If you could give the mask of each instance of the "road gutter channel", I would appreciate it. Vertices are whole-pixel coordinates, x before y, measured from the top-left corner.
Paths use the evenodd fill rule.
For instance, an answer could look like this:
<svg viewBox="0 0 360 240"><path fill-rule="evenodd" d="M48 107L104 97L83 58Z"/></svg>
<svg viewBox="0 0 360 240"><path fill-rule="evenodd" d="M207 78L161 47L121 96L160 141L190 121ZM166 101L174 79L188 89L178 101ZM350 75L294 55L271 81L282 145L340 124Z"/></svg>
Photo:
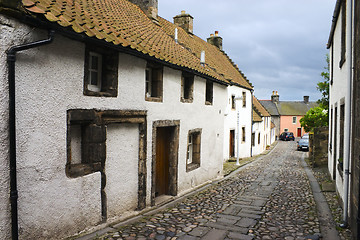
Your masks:
<svg viewBox="0 0 360 240"><path fill-rule="evenodd" d="M331 211L325 198L321 190L320 186L318 182L314 176L311 169L310 169L305 161L305 152L302 156L301 161L302 166L308 177L313 194L316 205L318 218L320 225L320 229L323 239L330 240L340 240L339 234L337 230L336 231L336 226L332 216Z"/></svg>
<svg viewBox="0 0 360 240"><path fill-rule="evenodd" d="M122 226L131 224L146 217L157 213L165 209L173 207L178 203L182 201L186 198L196 194L208 188L228 179L255 163L264 157L272 153L277 146L276 143L273 148L269 150L264 154L254 156L255 160L250 161L241 166L226 176L220 179L217 179L199 186L180 196L170 197L167 201L163 203L150 208L145 209L137 213L133 216L131 216L117 223L111 223L104 225L99 225L95 231L82 236L73 236L68 239L85 240L90 240L101 236L109 232L116 232L118 228Z"/></svg>

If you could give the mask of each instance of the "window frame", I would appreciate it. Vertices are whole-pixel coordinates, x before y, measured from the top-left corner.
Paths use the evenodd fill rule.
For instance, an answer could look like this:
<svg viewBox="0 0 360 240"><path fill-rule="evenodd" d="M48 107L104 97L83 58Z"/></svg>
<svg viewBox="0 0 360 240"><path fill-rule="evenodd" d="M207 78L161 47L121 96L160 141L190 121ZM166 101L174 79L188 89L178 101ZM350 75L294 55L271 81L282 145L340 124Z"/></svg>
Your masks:
<svg viewBox="0 0 360 240"><path fill-rule="evenodd" d="M242 107L245 108L246 108L247 101L246 100L246 95L247 95L245 91L242 92L243 103Z"/></svg>
<svg viewBox="0 0 360 240"><path fill-rule="evenodd" d="M297 122L297 118L298 117L294 116L292 118L292 124L296 124Z"/></svg>
<svg viewBox="0 0 360 240"><path fill-rule="evenodd" d="M83 89L83 93L85 96L106 97L117 97L118 93L118 76L119 54L117 51L115 51L97 46L87 44L85 48L84 71ZM97 85L91 84L92 78L92 73L97 72ZM92 68L92 62L94 56L98 58L97 68Z"/></svg>
<svg viewBox="0 0 360 240"><path fill-rule="evenodd" d="M147 101L158 102L162 102L163 100L163 66L160 64L152 62L148 62L146 67L145 70L145 100Z"/></svg>
<svg viewBox="0 0 360 240"><path fill-rule="evenodd" d="M232 110L236 110L236 106L235 95L231 95L231 108Z"/></svg>
<svg viewBox="0 0 360 240"><path fill-rule="evenodd" d="M194 80L194 75L186 72L182 72L181 81L181 96L180 101L184 103L192 103L193 101Z"/></svg>
<svg viewBox="0 0 360 240"><path fill-rule="evenodd" d="M242 128L242 143L245 143L246 141L246 129L244 125Z"/></svg>
<svg viewBox="0 0 360 240"><path fill-rule="evenodd" d="M208 105L213 105L213 82L207 79L206 81L205 94L205 104Z"/></svg>
<svg viewBox="0 0 360 240"><path fill-rule="evenodd" d="M196 169L200 167L201 163L201 137L202 129L198 128L197 129L189 130L187 138L186 159L186 171L188 172Z"/></svg>

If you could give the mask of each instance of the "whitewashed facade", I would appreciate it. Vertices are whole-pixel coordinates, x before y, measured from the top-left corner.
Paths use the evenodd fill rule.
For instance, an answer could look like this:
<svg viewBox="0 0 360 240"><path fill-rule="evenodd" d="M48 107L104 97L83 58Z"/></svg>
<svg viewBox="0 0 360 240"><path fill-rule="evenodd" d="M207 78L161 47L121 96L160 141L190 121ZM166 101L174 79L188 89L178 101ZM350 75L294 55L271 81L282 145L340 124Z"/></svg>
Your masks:
<svg viewBox="0 0 360 240"><path fill-rule="evenodd" d="M146 111L147 144L146 159L146 206L150 206L154 200L153 167L154 126L165 127L177 127L178 131L177 171L176 194L180 195L192 188L221 176L222 168L224 129L224 118L223 111L226 107L227 86L213 83L213 105L205 105L205 79L195 75L193 90L193 103L181 103L181 71L166 67L163 70L163 102L150 102L145 100L145 76L146 60L119 52L118 77L118 97L104 97L84 96L83 91L85 44L56 34L52 44L17 53L16 70L16 104L18 187L19 194L18 207L20 238L47 239L65 237L101 223L104 216L102 208L106 204L107 223L128 215L137 208L139 199L138 195L139 187L139 124L123 123L106 124L106 161L105 165L106 183L104 190L107 199L105 204L100 192L102 186L101 173L97 171L78 177L69 177L66 172L67 156L67 111L81 109L95 109L99 111ZM10 239L10 208L8 194L9 177L7 124L7 95L3 93L3 100L0 104L2 109L1 128L2 145L0 171L2 181L0 196L0 239ZM34 30L14 20L5 20L7 24L0 25L1 36L7 36L1 39L0 73L1 79L1 92L7 93L7 71L5 50L16 44L24 43L47 38L47 31ZM201 153L199 167L187 170L187 151L189 130L201 129ZM80 154L74 151L73 155Z"/></svg>
<svg viewBox="0 0 360 240"><path fill-rule="evenodd" d="M225 161L231 158L239 156L240 158L249 157L251 156L251 128L252 94L251 90L236 86L229 86L227 89L228 95L227 93L228 99L225 111L224 138L224 154L223 159ZM245 127L245 136L243 136L243 130ZM238 151L237 146L240 146ZM239 139L239 144L237 143ZM245 138L245 141L242 140Z"/></svg>
<svg viewBox="0 0 360 240"><path fill-rule="evenodd" d="M267 146L269 146L272 144L271 139L271 117L262 117L262 121L260 122L254 122L253 125L253 130L252 130L254 141L252 148L252 152L253 156L258 155L262 153L266 150Z"/></svg>

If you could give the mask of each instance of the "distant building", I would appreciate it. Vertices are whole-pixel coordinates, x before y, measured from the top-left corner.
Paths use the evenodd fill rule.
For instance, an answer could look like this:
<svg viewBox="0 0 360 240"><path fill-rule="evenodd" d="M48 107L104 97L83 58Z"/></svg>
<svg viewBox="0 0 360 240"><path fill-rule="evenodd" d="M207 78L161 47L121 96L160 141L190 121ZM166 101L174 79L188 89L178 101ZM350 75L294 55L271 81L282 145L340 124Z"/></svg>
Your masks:
<svg viewBox="0 0 360 240"><path fill-rule="evenodd" d="M293 132L295 137L300 137L304 134L304 130L300 124L300 119L305 115L307 111L314 107L319 105L315 102L309 102L309 96L304 96L303 101L280 101L279 99L280 97L277 92L273 92L273 95L271 96L271 100L260 100L260 102L268 111L271 115L272 121L275 125L275 133L277 137L283 132Z"/></svg>
<svg viewBox="0 0 360 240"><path fill-rule="evenodd" d="M253 99L253 115L252 138L252 155L257 155L261 153L266 150L267 146L271 145L272 143L271 132L271 116L267 110L262 106L258 99L254 96Z"/></svg>

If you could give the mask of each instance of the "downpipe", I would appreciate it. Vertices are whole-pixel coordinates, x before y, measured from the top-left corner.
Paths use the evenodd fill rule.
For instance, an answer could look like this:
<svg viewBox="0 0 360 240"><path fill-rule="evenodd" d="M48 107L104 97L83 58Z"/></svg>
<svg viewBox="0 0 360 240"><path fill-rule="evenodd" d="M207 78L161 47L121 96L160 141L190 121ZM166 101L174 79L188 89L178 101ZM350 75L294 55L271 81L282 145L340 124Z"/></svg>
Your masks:
<svg viewBox="0 0 360 240"><path fill-rule="evenodd" d="M353 25L353 0L349 0L351 1L347 1L348 4L346 12L347 16L349 16L347 23L347 31L349 34L346 40L346 44L349 48L345 51L348 51L348 58L349 64L348 69L349 73L347 79L347 93L345 99L345 111L346 119L348 119L347 123L345 126L344 147L345 145L344 168L344 196L343 221L340 225L341 228L347 228L349 224L348 225L349 192L349 180L350 170L349 172L350 160L351 126L351 115L352 85L352 71L353 66L352 51L353 51L352 44L353 43L352 39L353 35L352 31Z"/></svg>
<svg viewBox="0 0 360 240"><path fill-rule="evenodd" d="M50 30L48 34L48 39L42 40L37 41L30 43L14 46L7 50L8 77L9 91L9 153L10 181L10 198L11 208L12 240L18 240L18 197L17 184L16 151L16 122L15 89L15 71L16 53L25 50L41 46L48 44L52 42L54 38L54 31Z"/></svg>

